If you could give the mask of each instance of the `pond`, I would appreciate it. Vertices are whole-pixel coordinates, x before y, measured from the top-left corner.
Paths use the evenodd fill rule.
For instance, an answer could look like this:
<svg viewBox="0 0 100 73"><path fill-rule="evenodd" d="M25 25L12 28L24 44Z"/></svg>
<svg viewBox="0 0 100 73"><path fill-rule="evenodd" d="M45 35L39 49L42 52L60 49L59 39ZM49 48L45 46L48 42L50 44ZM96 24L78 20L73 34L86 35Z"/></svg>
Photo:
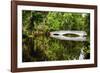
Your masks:
<svg viewBox="0 0 100 73"><path fill-rule="evenodd" d="M22 25L23 23L22 30L22 46L23 50L22 57L23 55L22 61L25 62L50 61L70 60L77 60L90 59L90 14L88 13L78 13L66 12L62 12L44 11L31 11L23 10L22 13ZM85 16L84 17L81 15L85 14Z"/></svg>
<svg viewBox="0 0 100 73"><path fill-rule="evenodd" d="M29 45L34 45L33 47L29 47L30 49L30 61L49 61L64 60L76 60L74 59L78 60L82 60L85 59L85 53L83 52L85 45L83 44L87 42L85 41L79 41L63 40L54 38L47 34L37 34L39 35L34 35L36 36L29 38L31 39L27 39L31 42L30 43ZM57 34L56 36L58 36Z"/></svg>

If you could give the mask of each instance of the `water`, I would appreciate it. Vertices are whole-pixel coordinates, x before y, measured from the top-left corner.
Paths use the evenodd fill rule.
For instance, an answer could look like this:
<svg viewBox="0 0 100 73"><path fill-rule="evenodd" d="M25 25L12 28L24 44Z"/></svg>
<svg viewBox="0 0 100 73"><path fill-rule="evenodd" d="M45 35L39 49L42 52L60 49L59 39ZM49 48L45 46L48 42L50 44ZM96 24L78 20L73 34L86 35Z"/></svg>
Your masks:
<svg viewBox="0 0 100 73"><path fill-rule="evenodd" d="M36 34L38 35L34 35L34 37L30 37L29 40L27 39L27 43L28 41L29 42L31 42L26 44L27 46L27 47L31 49L27 50L26 50L24 58L24 59L26 62L28 58L28 61L53 61L68 60L82 60L86 59L84 58L85 56L83 52L83 48L84 49L83 47L87 47L88 46L84 45L84 42L88 42L86 41L81 41L77 40L79 41L73 40L64 40L53 37L50 36L52 35L42 34ZM23 46L23 48L26 47L26 46ZM26 54L29 53L29 55ZM81 34L82 36L82 33Z"/></svg>
<svg viewBox="0 0 100 73"><path fill-rule="evenodd" d="M83 37L87 35L86 32L82 31L53 31L55 32L50 32L50 37L51 37L61 40L65 40L68 41L66 40L75 41L86 41L86 37ZM81 51L79 56L79 60L83 60L84 58L84 54L83 49L85 48L81 48ZM66 34L75 34L79 36L72 37L70 36L71 37L65 36L63 35Z"/></svg>
<svg viewBox="0 0 100 73"><path fill-rule="evenodd" d="M83 56L83 54L81 52L81 48L84 47L83 42L83 40L79 41L80 40L75 40L75 41L71 38L73 40L67 40L63 38L63 41L61 36L58 37L60 38L51 37L51 34L50 36L44 35L39 35L41 36L36 36L34 39L34 46L37 51L37 49L41 50L40 54L43 55L45 54L45 56L42 56L42 60L40 57L39 61L44 60L48 61L57 60L72 60L76 59L76 60L80 59L84 59ZM82 36L82 33L81 34Z"/></svg>

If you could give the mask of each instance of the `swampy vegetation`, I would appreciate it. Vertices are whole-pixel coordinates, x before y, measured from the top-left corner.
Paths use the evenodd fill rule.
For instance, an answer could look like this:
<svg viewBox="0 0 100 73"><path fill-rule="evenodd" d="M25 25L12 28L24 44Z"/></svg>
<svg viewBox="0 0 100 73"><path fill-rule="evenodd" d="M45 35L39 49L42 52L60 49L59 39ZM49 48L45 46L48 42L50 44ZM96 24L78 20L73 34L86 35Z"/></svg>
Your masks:
<svg viewBox="0 0 100 73"><path fill-rule="evenodd" d="M25 62L45 61L49 61L66 60L75 60L73 59L79 60L80 52L81 54L81 49L83 49L84 57L83 59L89 59L90 57L90 14L88 13L80 13L56 12L37 11L33 11L23 10L22 13L22 61ZM60 31L61 30L66 30L64 31L70 30L81 31L85 31L87 33L86 40L87 41L77 41L61 40L50 37L50 32L56 31ZM71 36L76 37L79 35L71 34L65 34L65 36Z"/></svg>

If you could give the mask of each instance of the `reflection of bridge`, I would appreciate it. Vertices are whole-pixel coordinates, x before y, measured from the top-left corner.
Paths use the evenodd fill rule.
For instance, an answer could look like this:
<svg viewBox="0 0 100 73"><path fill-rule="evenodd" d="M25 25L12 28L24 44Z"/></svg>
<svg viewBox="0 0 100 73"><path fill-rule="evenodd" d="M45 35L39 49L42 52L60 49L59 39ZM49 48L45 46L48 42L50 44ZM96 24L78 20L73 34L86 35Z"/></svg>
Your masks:
<svg viewBox="0 0 100 73"><path fill-rule="evenodd" d="M85 36L87 35L86 32L82 31L53 31L55 32L50 32L50 37L56 38L61 40L65 40L78 41L86 41L86 37ZM74 34L79 36L77 37L68 37L63 35L65 34Z"/></svg>

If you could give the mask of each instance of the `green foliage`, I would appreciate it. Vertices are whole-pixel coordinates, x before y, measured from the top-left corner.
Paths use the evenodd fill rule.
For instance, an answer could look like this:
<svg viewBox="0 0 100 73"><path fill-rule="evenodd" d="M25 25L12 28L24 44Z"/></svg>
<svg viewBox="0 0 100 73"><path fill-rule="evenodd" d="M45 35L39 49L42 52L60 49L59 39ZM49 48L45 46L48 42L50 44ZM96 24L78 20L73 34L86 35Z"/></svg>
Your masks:
<svg viewBox="0 0 100 73"><path fill-rule="evenodd" d="M75 34L64 34L64 36L71 37L79 37L79 35Z"/></svg>
<svg viewBox="0 0 100 73"><path fill-rule="evenodd" d="M22 31L22 39L23 55L23 62L40 61L44 61L61 60L68 60L79 59L80 51L84 46L84 52L85 54L90 53L90 22L90 15L87 13L79 13L57 12L52 12L36 11L29 11L23 10L22 13L22 22L23 26ZM49 34L51 31L59 31L62 30L66 30L86 31L87 35L87 41L83 42L75 41L64 41L53 38L50 37ZM70 35L73 36L77 36L75 35Z"/></svg>

